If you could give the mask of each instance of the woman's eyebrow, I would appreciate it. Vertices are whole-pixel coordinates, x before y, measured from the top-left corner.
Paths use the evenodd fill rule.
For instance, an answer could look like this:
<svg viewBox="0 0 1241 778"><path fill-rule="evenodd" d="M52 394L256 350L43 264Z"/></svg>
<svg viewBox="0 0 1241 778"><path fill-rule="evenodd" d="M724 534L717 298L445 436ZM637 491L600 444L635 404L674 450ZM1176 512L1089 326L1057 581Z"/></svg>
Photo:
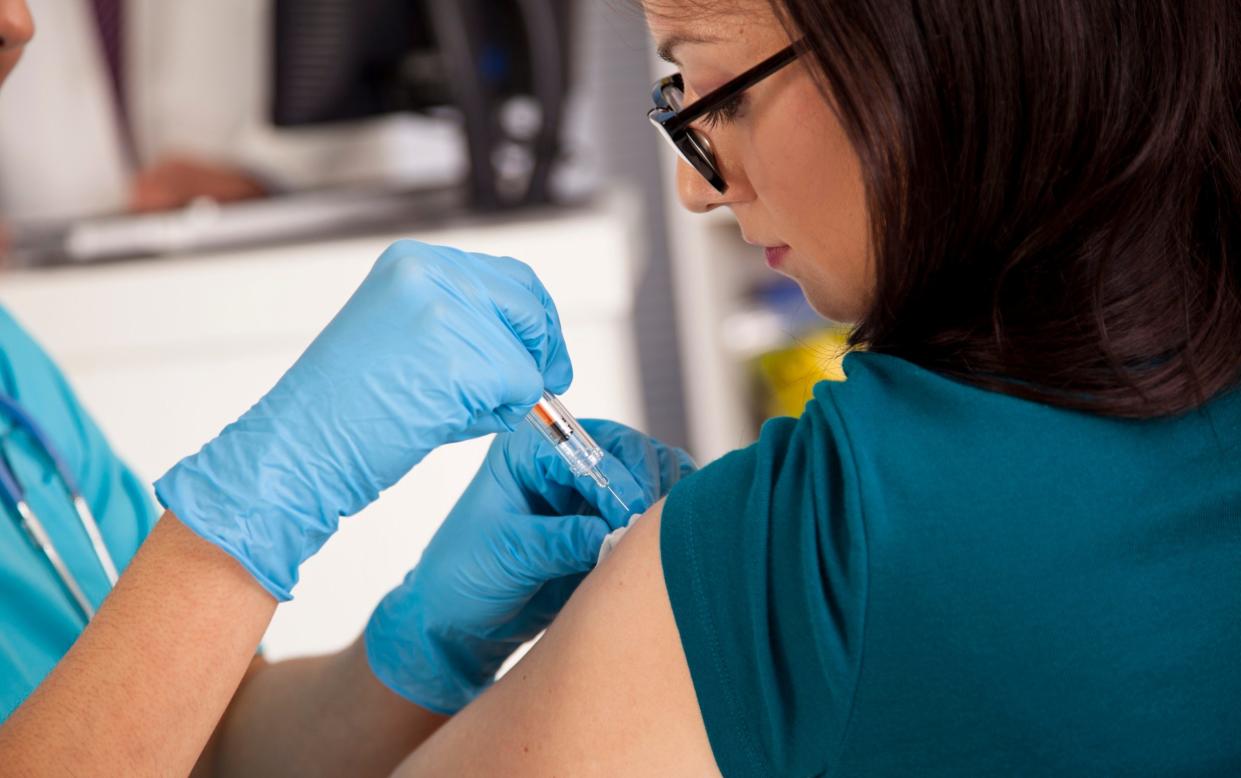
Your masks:
<svg viewBox="0 0 1241 778"><path fill-rule="evenodd" d="M675 34L666 38L657 44L656 50L659 57L666 62L679 65L674 53L675 48L682 44L689 43L708 43L717 41L719 39L706 36L691 34Z"/></svg>

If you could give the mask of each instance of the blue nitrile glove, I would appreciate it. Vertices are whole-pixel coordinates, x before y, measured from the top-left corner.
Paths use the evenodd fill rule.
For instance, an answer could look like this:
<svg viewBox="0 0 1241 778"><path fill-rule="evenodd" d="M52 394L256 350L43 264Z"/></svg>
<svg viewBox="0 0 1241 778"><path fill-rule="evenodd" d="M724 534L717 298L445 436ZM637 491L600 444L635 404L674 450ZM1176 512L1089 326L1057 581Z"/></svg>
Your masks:
<svg viewBox="0 0 1241 778"><path fill-rule="evenodd" d="M572 373L554 304L532 270L521 262L403 240L387 249L351 299L265 397L199 452L181 461L155 485L159 500L196 533L233 555L275 598L288 600L300 566L335 532L340 517L358 512L439 445L516 426L546 389L559 393L569 386Z"/></svg>
<svg viewBox="0 0 1241 778"><path fill-rule="evenodd" d="M624 510L611 495L588 478L575 478L549 444L528 424L495 439L477 475L432 539L412 573L380 603L367 626L364 639L372 671L393 691L431 711L452 715L490 685L505 658L548 625L596 561L602 541L611 530L626 525L631 515L644 512L695 467L687 454L614 422L583 420L583 425L607 453L600 467L630 510Z"/></svg>

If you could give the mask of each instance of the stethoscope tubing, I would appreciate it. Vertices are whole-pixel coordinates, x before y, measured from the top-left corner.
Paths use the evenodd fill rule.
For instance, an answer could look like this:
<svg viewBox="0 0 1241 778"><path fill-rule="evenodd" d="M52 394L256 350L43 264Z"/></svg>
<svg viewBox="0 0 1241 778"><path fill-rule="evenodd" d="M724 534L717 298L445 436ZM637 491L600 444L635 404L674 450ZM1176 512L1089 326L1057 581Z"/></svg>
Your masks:
<svg viewBox="0 0 1241 778"><path fill-rule="evenodd" d="M23 499L15 504L24 528L52 566L61 582L71 595L82 614L88 622L93 618L95 612L94 607L81 588L76 578L58 551L54 543L42 523Z"/></svg>
<svg viewBox="0 0 1241 778"><path fill-rule="evenodd" d="M118 579L118 571L87 502L81 494L72 473L46 433L20 405L5 393L0 390L0 409L32 437L55 468L71 500L80 523L90 542L96 557L112 587ZM46 558L88 622L94 616L94 609L68 565L58 551L50 535L25 498L25 492L6 459L0 455L0 486L16 509L23 528Z"/></svg>

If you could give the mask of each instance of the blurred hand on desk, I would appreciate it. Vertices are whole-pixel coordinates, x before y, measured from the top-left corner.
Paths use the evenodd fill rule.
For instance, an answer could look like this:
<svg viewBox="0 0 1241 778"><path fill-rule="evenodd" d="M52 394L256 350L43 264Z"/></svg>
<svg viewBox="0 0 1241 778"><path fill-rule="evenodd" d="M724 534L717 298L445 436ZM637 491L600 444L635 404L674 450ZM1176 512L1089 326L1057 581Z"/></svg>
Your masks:
<svg viewBox="0 0 1241 778"><path fill-rule="evenodd" d="M268 193L267 187L247 171L224 164L209 162L185 156L169 156L136 173L130 187L129 209L136 214L172 210L185 206L197 198L204 197L223 203L265 197Z"/></svg>
<svg viewBox="0 0 1241 778"><path fill-rule="evenodd" d="M184 207L199 198L209 198L217 202L224 203L267 197L270 193L269 188L255 176L244 169L225 164L206 161L188 156L173 155L165 157L136 173L130 183L127 210L132 213L150 213L176 210ZM14 235L0 215L0 269L7 265Z"/></svg>

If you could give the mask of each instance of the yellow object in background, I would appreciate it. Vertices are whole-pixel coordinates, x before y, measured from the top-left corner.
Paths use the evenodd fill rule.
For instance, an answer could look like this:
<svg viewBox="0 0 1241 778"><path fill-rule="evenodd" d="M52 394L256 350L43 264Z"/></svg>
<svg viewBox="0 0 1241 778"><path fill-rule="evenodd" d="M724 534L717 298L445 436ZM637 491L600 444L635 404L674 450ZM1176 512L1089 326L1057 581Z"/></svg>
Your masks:
<svg viewBox="0 0 1241 778"><path fill-rule="evenodd" d="M755 360L761 387L757 403L766 417L779 416L800 416L807 401L811 399L813 386L823 380L844 380L842 361L848 351L847 338L849 330L841 325L809 333L788 347L761 355Z"/></svg>

